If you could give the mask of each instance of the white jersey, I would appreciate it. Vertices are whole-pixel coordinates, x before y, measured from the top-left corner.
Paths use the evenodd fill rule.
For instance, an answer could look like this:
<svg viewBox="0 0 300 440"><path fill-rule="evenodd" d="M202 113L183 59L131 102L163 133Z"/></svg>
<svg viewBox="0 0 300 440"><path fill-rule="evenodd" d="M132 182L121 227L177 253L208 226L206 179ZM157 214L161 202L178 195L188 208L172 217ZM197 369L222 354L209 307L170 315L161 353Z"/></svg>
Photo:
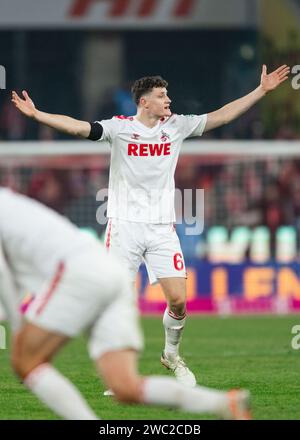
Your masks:
<svg viewBox="0 0 300 440"><path fill-rule="evenodd" d="M15 193L8 189L0 188L0 244L18 288L22 291L30 289L32 293L37 293L44 279L53 275L59 263L98 243L95 239L82 232L68 220L36 201Z"/></svg>
<svg viewBox="0 0 300 440"><path fill-rule="evenodd" d="M20 315L18 311L19 303L21 299L20 295L12 278L11 274L4 256L0 240L0 320L8 320L10 323L14 331L18 329L21 323ZM3 310L2 305L4 308Z"/></svg>
<svg viewBox="0 0 300 440"><path fill-rule="evenodd" d="M194 136L201 136L205 128L208 115L180 115L174 114L168 118L163 118L152 128L148 128L134 117L117 117L107 120L97 121L103 126L103 133L100 141L108 141L111 146L111 161L109 183L107 217L136 222L157 223L170 223L175 221L175 210L174 206L175 188L174 175L180 150L184 139Z"/></svg>

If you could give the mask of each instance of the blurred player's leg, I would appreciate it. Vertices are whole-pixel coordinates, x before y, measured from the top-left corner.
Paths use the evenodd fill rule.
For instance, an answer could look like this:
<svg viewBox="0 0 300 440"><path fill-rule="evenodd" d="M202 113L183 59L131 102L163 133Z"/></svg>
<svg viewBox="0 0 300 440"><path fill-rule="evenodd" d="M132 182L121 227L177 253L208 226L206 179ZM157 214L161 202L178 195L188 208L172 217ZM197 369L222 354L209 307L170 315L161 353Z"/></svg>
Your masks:
<svg viewBox="0 0 300 440"><path fill-rule="evenodd" d="M137 368L136 353L132 350L121 350L104 353L96 362L100 373L106 383L113 391L118 400L125 403L140 403L152 405L158 405L175 408L192 413L201 413L214 414L222 418L231 419L238 419L245 420L250 418L249 409L249 393L245 390L237 390L225 392L198 386L194 388L187 388L174 379L161 376L142 377L137 374Z"/></svg>
<svg viewBox="0 0 300 440"><path fill-rule="evenodd" d="M49 362L55 353L68 341L67 337L46 331L32 324L28 323L21 330L16 337L15 340L12 358L13 367L18 375L29 389L34 394L47 406L62 418L73 420L92 420L97 419L97 417L78 390L71 382L54 368Z"/></svg>
<svg viewBox="0 0 300 440"><path fill-rule="evenodd" d="M179 346L186 319L186 278L177 278L160 278L159 280L167 300L168 306L165 311L163 319L163 323L165 330L165 346L161 358L161 363L167 368L173 371L177 379L184 385L192 387L196 385L196 380L194 374L189 370L184 361L179 354Z"/></svg>
<svg viewBox="0 0 300 440"><path fill-rule="evenodd" d="M3 320L7 320L11 327L13 332L15 332L20 328L22 320L19 311L19 293L17 285L14 281L13 275L8 265L0 241L0 322Z"/></svg>

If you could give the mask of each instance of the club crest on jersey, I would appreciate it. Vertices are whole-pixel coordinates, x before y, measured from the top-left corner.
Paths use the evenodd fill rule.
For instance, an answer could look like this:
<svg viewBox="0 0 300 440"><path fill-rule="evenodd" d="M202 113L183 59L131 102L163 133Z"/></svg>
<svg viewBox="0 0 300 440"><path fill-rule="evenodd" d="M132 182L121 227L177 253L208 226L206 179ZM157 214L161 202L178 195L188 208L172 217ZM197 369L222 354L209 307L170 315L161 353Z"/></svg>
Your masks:
<svg viewBox="0 0 300 440"><path fill-rule="evenodd" d="M139 140L140 136L139 134L135 133L133 133L131 137L131 139L138 140Z"/></svg>
<svg viewBox="0 0 300 440"><path fill-rule="evenodd" d="M168 134L162 130L160 139L161 139L162 142L165 142L170 139L170 138L169 134Z"/></svg>

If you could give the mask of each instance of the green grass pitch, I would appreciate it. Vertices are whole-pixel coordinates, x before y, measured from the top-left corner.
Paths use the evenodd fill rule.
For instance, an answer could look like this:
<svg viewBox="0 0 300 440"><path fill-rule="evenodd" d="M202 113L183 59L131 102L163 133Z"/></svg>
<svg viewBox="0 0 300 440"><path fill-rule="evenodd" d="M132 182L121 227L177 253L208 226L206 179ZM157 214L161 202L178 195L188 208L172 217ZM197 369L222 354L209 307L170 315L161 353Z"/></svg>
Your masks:
<svg viewBox="0 0 300 440"><path fill-rule="evenodd" d="M190 367L195 373L199 384L220 389L229 389L233 387L244 387L250 389L252 395L253 415L255 419L300 419L300 382L299 378L300 364L300 350L293 350L291 346L292 335L291 330L293 326L300 323L300 315L280 317L271 316L243 317L189 317L182 344L182 354ZM69 344L56 358L55 365L72 381L77 385L99 416L104 419L170 419L206 419L211 417L204 415L200 416L158 407L128 406L120 405L110 398L102 396L104 385L98 380L94 367L88 357L85 344L86 340L82 337ZM9 357L9 350L0 350L0 368L1 374L0 397L0 419L56 419L55 415L48 410L18 382L11 372L8 361ZM163 330L160 318L143 318L142 322L145 333L145 349L140 361L140 371L144 374L160 374L169 375L168 371L161 367L159 361L163 343Z"/></svg>

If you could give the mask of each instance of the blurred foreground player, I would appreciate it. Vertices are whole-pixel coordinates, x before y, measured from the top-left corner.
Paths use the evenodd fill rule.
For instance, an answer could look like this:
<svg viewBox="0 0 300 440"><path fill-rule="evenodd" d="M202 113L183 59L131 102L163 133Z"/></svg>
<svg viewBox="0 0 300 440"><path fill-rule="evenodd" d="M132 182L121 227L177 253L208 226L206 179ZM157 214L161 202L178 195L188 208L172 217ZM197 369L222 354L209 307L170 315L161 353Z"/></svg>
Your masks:
<svg viewBox="0 0 300 440"><path fill-rule="evenodd" d="M105 252L98 241L80 231L66 219L37 202L0 187L0 247L1 251L0 280L0 298L15 331L12 360L14 370L28 388L43 402L58 415L66 419L97 419L96 415L73 384L51 365L52 357L71 339L87 328L90 332L89 347L90 356L95 362L99 373L120 402L162 405L196 413L211 413L223 418L248 419L248 391L238 390L224 392L201 387L187 388L174 379L163 377L141 377L137 371L137 353L142 347L142 338L139 327L136 307L129 280L119 263ZM37 294L26 311L26 322L20 326L17 310L18 291L32 290Z"/></svg>
<svg viewBox="0 0 300 440"><path fill-rule="evenodd" d="M20 301L22 300L22 296L18 286L15 283L12 275L3 252L5 252L1 243L1 232L0 234L0 309L1 313L0 317L0 321L8 321L10 325L11 329L14 335L20 328L22 323L22 318L20 312ZM1 186L0 188L0 194L1 192Z"/></svg>
<svg viewBox="0 0 300 440"><path fill-rule="evenodd" d="M113 252L117 253L129 269L132 283L144 258L150 273L159 280L168 304L163 319L165 331L165 344L161 359L163 365L173 371L178 380L187 386L195 386L196 382L195 377L179 354L179 344L186 320L186 271L180 243L173 225L175 221L174 198L175 190L174 175L180 150L184 139L195 136L200 136L205 132L231 122L249 109L269 92L275 89L288 78L289 67L283 65L269 75L264 65L259 86L249 94L211 113L200 115L182 115L172 114L170 107L171 102L167 90L168 83L159 76L141 78L135 82L132 89L133 99L137 106L137 115L130 117L118 116L111 119L91 123L74 119L63 115L54 115L37 110L27 93L23 91L23 100L14 91L11 98L14 104L23 114L60 131L97 141L107 141L111 147L111 158L107 215L108 219L106 238L107 247Z"/></svg>

